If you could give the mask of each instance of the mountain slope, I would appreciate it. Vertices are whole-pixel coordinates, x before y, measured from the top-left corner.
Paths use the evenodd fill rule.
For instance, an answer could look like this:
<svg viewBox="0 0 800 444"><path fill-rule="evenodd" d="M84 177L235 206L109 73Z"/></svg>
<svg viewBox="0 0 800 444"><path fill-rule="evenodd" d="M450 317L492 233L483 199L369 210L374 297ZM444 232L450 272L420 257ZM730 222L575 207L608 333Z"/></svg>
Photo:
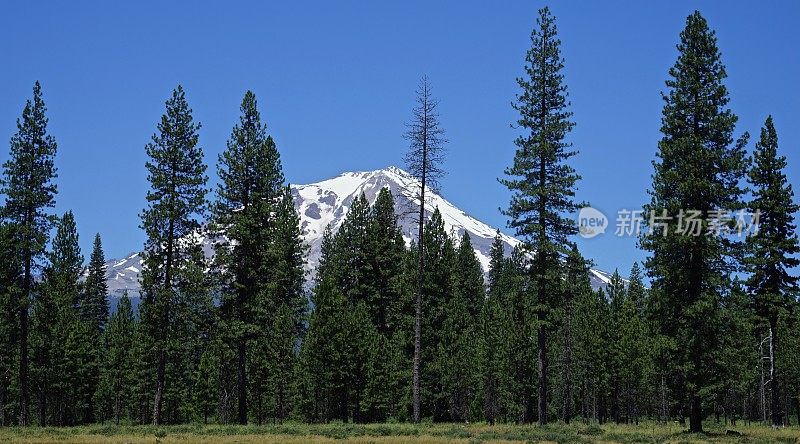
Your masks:
<svg viewBox="0 0 800 444"><path fill-rule="evenodd" d="M380 170L361 172L347 172L333 178L310 184L292 186L295 208L299 211L304 240L309 247L307 266L310 279L318 263L323 233L329 224L334 232L340 227L355 198L363 192L369 202L373 204L381 188L388 187L394 196L401 230L407 243L416 237L415 218L419 208L415 199L417 180L396 166ZM442 215L446 230L459 239L465 231L469 233L475 251L484 271L488 270L490 250L497 230L470 216L436 193L426 192L429 197L425 205L429 215L437 206ZM139 294L138 276L142 265L140 254L133 253L123 259L107 261L109 290L117 297L127 290L133 297ZM592 269L590 275L594 289L606 285L610 277L609 273ZM508 252L520 242L516 239L507 235L500 234ZM205 250L210 254L210 240L203 239Z"/></svg>

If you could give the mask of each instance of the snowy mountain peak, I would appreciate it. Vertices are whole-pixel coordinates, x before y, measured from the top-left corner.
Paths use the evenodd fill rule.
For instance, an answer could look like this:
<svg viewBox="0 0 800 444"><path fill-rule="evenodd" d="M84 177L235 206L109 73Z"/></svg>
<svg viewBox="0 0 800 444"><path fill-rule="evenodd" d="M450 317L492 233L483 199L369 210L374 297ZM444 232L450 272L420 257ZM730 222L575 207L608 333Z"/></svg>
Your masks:
<svg viewBox="0 0 800 444"><path fill-rule="evenodd" d="M406 240L409 243L416 232L414 221L419 208L416 197L420 183L409 173L397 167L392 166L380 170L344 173L334 178L311 184L293 186L296 207L301 215L301 227L304 234L304 238L311 248L309 264L311 268L315 267L318 260L319 248L325 228L330 225L332 230L336 231L344 220L354 200L363 192L369 202L373 203L381 189L388 188L394 196L399 225ZM459 238L465 231L469 232L479 258L484 269L488 269L490 247L496 233L495 229L473 218L436 193L428 192L426 199L426 211L430 214L436 207L440 211L447 231ZM503 239L511 249L519 241L503 234Z"/></svg>
<svg viewBox="0 0 800 444"><path fill-rule="evenodd" d="M394 196L399 225L407 244L416 237L415 218L420 208L416 198L419 186L417 179L401 168L392 166L379 170L342 173L338 176L315 183L291 186L295 206L300 216L300 222L304 240L309 247L307 266L310 279L318 263L324 230L329 225L334 233L341 226L354 200L363 193L371 205L382 188L388 188ZM478 258L484 270L488 271L490 250L496 234L496 229L468 215L437 193L426 191L426 211L429 216L435 208L439 209L446 229L451 235L460 238L464 232L468 233ZM127 289L132 296L139 295L138 275L142 260L138 254L132 254L124 259L107 261L109 289L117 296ZM606 286L609 274L593 269L590 275L594 287ZM511 236L500 234L508 253L520 242ZM210 240L204 240L206 253L211 254Z"/></svg>

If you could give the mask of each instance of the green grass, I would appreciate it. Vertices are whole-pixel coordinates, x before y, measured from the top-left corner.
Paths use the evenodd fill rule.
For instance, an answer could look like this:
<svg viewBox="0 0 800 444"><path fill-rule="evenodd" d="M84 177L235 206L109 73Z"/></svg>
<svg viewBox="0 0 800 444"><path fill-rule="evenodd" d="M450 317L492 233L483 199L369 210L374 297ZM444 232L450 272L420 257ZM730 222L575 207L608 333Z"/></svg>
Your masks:
<svg viewBox="0 0 800 444"><path fill-rule="evenodd" d="M194 424L158 427L152 426L117 426L104 424L66 428L40 427L22 428L0 428L0 442L41 443L209 443L340 443L344 442L367 443L637 443L800 443L800 428L795 426L777 430L761 425L739 425L735 427L712 423L706 424L707 433L701 434L688 434L677 424L644 423L638 426L609 424L601 425L579 423L567 424L554 424L543 427L518 425L456 424L345 424L341 423L317 424L289 423L263 426L209 425ZM729 435L728 430L736 431L742 435Z"/></svg>

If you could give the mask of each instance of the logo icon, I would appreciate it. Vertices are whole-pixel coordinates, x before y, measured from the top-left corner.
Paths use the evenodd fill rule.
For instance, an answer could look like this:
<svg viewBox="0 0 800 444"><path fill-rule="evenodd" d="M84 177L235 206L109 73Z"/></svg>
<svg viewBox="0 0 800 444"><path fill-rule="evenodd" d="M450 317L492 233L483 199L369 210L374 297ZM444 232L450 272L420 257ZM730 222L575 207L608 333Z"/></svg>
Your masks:
<svg viewBox="0 0 800 444"><path fill-rule="evenodd" d="M584 238L589 239L605 232L608 225L608 218L600 211L592 207L582 207L578 214L578 225L579 235Z"/></svg>

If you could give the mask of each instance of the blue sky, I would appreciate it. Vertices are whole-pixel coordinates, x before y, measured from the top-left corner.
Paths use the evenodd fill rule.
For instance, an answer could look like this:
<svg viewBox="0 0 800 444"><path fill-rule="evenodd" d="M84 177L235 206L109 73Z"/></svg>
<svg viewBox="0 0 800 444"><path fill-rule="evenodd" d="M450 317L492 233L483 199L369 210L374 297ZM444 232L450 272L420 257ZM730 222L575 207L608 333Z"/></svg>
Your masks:
<svg viewBox="0 0 800 444"><path fill-rule="evenodd" d="M496 180L512 160L515 112L511 109L537 9L547 3L514 1L384 2L45 2L4 2L0 8L0 144L8 142L34 81L40 79L49 110L50 130L59 143L57 211L74 210L87 257L92 234L101 232L108 257L119 257L142 246L144 236L138 226L147 186L144 148L162 112L164 102L178 82L184 86L197 120L203 123L200 137L214 181L216 160L237 118L238 106L245 91L252 88L282 156L286 178L293 183L311 183L347 171L401 166L406 144L402 136L420 76L427 73L441 104L442 121L450 141L442 194L471 215L500 228L507 222L497 208L506 206L510 193ZM774 115L782 152L788 156L790 182L800 188L800 86L797 24L800 20L800 1L755 3L746 1L550 2L557 19L566 65L565 74L577 126L569 137L580 152L573 164L582 176L577 196L610 215L622 208L640 208L647 198L657 140L666 72L676 58L675 45L687 15L699 8L716 31L728 71L732 110L741 117L738 129L755 135L768 114ZM578 242L582 251L602 269L627 271L634 261L643 259L634 239L613 237L613 226L606 235ZM0 160L7 159L7 146L0 149Z"/></svg>

